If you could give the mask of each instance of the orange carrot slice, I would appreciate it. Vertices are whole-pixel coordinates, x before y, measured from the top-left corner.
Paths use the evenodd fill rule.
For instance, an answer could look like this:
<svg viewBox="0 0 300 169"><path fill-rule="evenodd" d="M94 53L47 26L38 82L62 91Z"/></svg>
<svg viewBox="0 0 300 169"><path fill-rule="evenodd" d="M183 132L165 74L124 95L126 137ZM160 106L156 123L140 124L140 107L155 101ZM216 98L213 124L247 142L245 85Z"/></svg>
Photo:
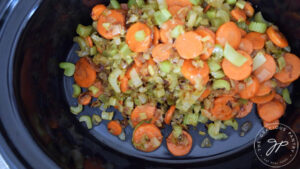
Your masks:
<svg viewBox="0 0 300 169"><path fill-rule="evenodd" d="M264 55L266 60L264 64L263 64L254 71L253 74L256 76L260 83L268 80L272 78L274 75L276 71L276 64L274 58L270 55L265 53Z"/></svg>
<svg viewBox="0 0 300 169"><path fill-rule="evenodd" d="M240 97L244 99L248 99L252 97L254 97L257 92L259 88L259 82L256 77L252 76L251 75L251 80L249 80L249 82L242 83L245 87L239 91L239 93Z"/></svg>
<svg viewBox="0 0 300 169"><path fill-rule="evenodd" d="M150 104L144 104L146 105L142 105L135 107L135 108L132 112L130 117L132 124L134 127L139 123L142 121L152 121L152 120L154 116L155 110L156 112L156 107Z"/></svg>
<svg viewBox="0 0 300 169"><path fill-rule="evenodd" d="M162 42L165 43L170 43L174 42L172 40L171 33L174 28L179 25L184 25L184 22L178 19L172 19L162 24L160 31L160 37Z"/></svg>
<svg viewBox="0 0 300 169"><path fill-rule="evenodd" d="M251 101L257 104L261 104L266 103L272 100L275 96L276 93L273 89L269 94L262 96L255 96L249 99L251 100Z"/></svg>
<svg viewBox="0 0 300 169"><path fill-rule="evenodd" d="M248 59L241 67L236 66L229 61L225 58L224 58L222 63L222 67L226 76L231 79L236 80L243 80L250 76L252 69L252 65L253 61L250 55L243 51L239 50L237 51Z"/></svg>
<svg viewBox="0 0 300 169"><path fill-rule="evenodd" d="M169 59L171 56L173 51L172 44L159 44L155 46L152 51L152 56L155 61L160 61L158 62L163 61Z"/></svg>
<svg viewBox="0 0 300 169"><path fill-rule="evenodd" d="M103 11L106 9L106 6L101 4L99 4L97 5L92 8L91 17L92 19L96 21L97 20L98 20Z"/></svg>
<svg viewBox="0 0 300 169"><path fill-rule="evenodd" d="M194 61L190 60L185 60L181 68L181 72L183 76L187 79L193 84L195 85L197 81L198 80L202 80L202 84L204 85L208 82L204 79L209 75L209 68L207 63L205 62L203 62L203 67L195 67L192 62Z"/></svg>
<svg viewBox="0 0 300 169"><path fill-rule="evenodd" d="M228 42L233 48L237 49L240 43L241 39L241 33L239 27L233 22L227 22L223 24L218 28L218 29L216 33L216 41L217 43L223 45L221 46L225 46L226 42Z"/></svg>
<svg viewBox="0 0 300 169"><path fill-rule="evenodd" d="M290 53L286 53L284 56L284 57L286 64L286 65L280 72L276 73L274 77L279 81L282 83L287 83L287 84L292 82L299 78L300 72L300 59L295 55Z"/></svg>
<svg viewBox="0 0 300 169"><path fill-rule="evenodd" d="M121 134L122 132L122 128L120 122L117 120L111 120L113 121L108 122L107 127L108 131L113 135L117 136Z"/></svg>
<svg viewBox="0 0 300 169"><path fill-rule="evenodd" d="M191 136L188 132L184 131L182 131L182 139L180 141L176 141L179 139L174 138L173 133L170 134L166 140L167 142L167 147L170 153L175 156L183 156L189 153L192 147L192 145L193 141Z"/></svg>
<svg viewBox="0 0 300 169"><path fill-rule="evenodd" d="M238 8L236 8L232 10L231 11L230 13L231 15L234 19L235 20L239 22L242 21L246 21L247 17L245 13L242 9Z"/></svg>
<svg viewBox="0 0 300 169"><path fill-rule="evenodd" d="M260 33L255 32L251 32L249 33L244 37L247 39L251 41L253 46L253 49L258 50L263 48L265 44L266 39L265 35Z"/></svg>
<svg viewBox="0 0 300 169"><path fill-rule="evenodd" d="M241 39L241 42L239 46L239 49L244 51L248 53L250 55L253 51L253 45L251 41L245 38Z"/></svg>
<svg viewBox="0 0 300 169"><path fill-rule="evenodd" d="M279 31L279 30L272 26L270 26L267 30L266 32L270 40L277 46L283 48L288 46L288 42L284 35L280 32Z"/></svg>
<svg viewBox="0 0 300 169"><path fill-rule="evenodd" d="M195 32L201 36L203 38L209 38L204 42L203 43L204 49L201 55L200 56L201 59L203 60L207 60L211 55L214 49L215 41L215 33L209 29L204 27L199 27Z"/></svg>
<svg viewBox="0 0 300 169"><path fill-rule="evenodd" d="M132 142L135 148L142 151L147 152L151 152L157 149L161 144L163 137L159 129L153 124L143 123L134 130L132 138Z"/></svg>
<svg viewBox="0 0 300 169"><path fill-rule="evenodd" d="M247 116L252 110L253 106L253 102L249 101L248 100L247 104L241 105L240 109L237 114L236 117L237 118L243 118Z"/></svg>
<svg viewBox="0 0 300 169"><path fill-rule="evenodd" d="M148 50L151 44L151 30L147 25L140 22L137 22L129 27L126 34L126 42L131 50L135 52L144 52ZM144 39L141 40L137 39L136 38L136 33L140 33L144 34Z"/></svg>
<svg viewBox="0 0 300 169"><path fill-rule="evenodd" d="M164 121L167 125L170 125L173 115L175 111L175 106L173 105L171 106L170 107L168 111L167 111L165 116Z"/></svg>
<svg viewBox="0 0 300 169"><path fill-rule="evenodd" d="M190 59L194 58L198 56L202 53L203 47L201 36L196 33L192 31L188 32L186 32L178 37L175 42L175 47L179 54L183 59Z"/></svg>
<svg viewBox="0 0 300 169"><path fill-rule="evenodd" d="M124 29L125 23L125 18L123 14L116 10L107 10L103 12L102 13L98 20L97 26L97 30L101 36L107 39L113 39L113 37L120 35L122 29ZM106 25L108 26L103 26Z"/></svg>
<svg viewBox="0 0 300 169"><path fill-rule="evenodd" d="M160 32L158 28L156 27L154 27L153 32L153 43L152 41L153 45L157 45L159 42L160 36Z"/></svg>
<svg viewBox="0 0 300 169"><path fill-rule="evenodd" d="M83 57L78 60L75 67L74 79L76 83L77 84L81 87L82 87L86 88L90 86L95 82L96 78L96 72L93 67L89 62L87 58Z"/></svg>
<svg viewBox="0 0 300 169"><path fill-rule="evenodd" d="M261 104L257 106L259 116L260 116L263 121L267 122L271 122L279 119L284 113L284 108L283 104L278 101L272 101L270 102L266 102L268 103Z"/></svg>

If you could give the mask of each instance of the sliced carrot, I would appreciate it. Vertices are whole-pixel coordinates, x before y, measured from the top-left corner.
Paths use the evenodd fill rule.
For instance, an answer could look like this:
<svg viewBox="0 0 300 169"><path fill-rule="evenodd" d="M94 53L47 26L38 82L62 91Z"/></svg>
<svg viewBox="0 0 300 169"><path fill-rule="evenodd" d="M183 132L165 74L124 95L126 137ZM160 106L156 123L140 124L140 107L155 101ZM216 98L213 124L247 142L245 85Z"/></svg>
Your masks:
<svg viewBox="0 0 300 169"><path fill-rule="evenodd" d="M251 101L255 103L260 104L266 103L272 100L275 96L276 93L273 89L269 94L262 96L255 96L249 99L251 100Z"/></svg>
<svg viewBox="0 0 300 169"><path fill-rule="evenodd" d="M198 56L202 53L203 47L201 36L196 33L197 32L191 31L190 32L186 32L178 37L175 42L175 47L179 54L183 59L192 59Z"/></svg>
<svg viewBox="0 0 300 169"><path fill-rule="evenodd" d="M271 122L276 120L280 118L284 113L284 108L283 104L278 101L273 101L269 102L266 103L262 104L261 104L257 106L259 116L260 116L263 121L267 122Z"/></svg>
<svg viewBox="0 0 300 169"><path fill-rule="evenodd" d="M117 36L120 34L122 29L124 29L125 23L125 18L123 14L116 10L106 10L108 11L104 11L100 16L98 20L97 26L97 30L101 36L102 36L107 39L113 39L113 37ZM103 24L108 24L108 27L104 27Z"/></svg>
<svg viewBox="0 0 300 169"><path fill-rule="evenodd" d="M120 84L120 89L123 93L127 92L127 91L129 87L128 83L129 81L129 79L125 76L121 79Z"/></svg>
<svg viewBox="0 0 300 169"><path fill-rule="evenodd" d="M221 45L224 47L227 41L233 48L237 49L240 43L241 39L241 33L239 27L233 22L227 22L223 24L218 28L218 29L216 33L216 42Z"/></svg>
<svg viewBox="0 0 300 169"><path fill-rule="evenodd" d="M236 118L243 118L247 116L252 110L253 106L253 102L249 101L248 100L247 104L244 104L240 106L240 110L238 112L236 116Z"/></svg>
<svg viewBox="0 0 300 169"><path fill-rule="evenodd" d="M83 92L85 93L81 93L78 97L77 99L79 104L84 105L88 105L91 101L92 97L89 92Z"/></svg>
<svg viewBox="0 0 300 169"><path fill-rule="evenodd" d="M92 8L91 17L92 19L96 21L97 20L98 20L103 11L106 9L106 6L101 4L99 4L97 5Z"/></svg>
<svg viewBox="0 0 300 169"><path fill-rule="evenodd" d="M172 44L159 44L155 46L152 50L152 56L154 60L159 62L162 61L169 59L171 56L173 51Z"/></svg>
<svg viewBox="0 0 300 169"><path fill-rule="evenodd" d="M264 54L266 61L252 73L256 76L260 83L268 80L271 79L274 75L276 71L276 64L274 58L270 55L266 53Z"/></svg>
<svg viewBox="0 0 300 169"><path fill-rule="evenodd" d="M208 82L207 81L203 79L205 78L209 75L209 68L207 63L205 62L203 62L203 67L195 67L192 62L194 62L191 60L185 60L181 68L181 72L184 77L189 80L192 84L196 84L198 80L201 80L203 85L204 85Z"/></svg>
<svg viewBox="0 0 300 169"><path fill-rule="evenodd" d="M184 7L176 5L172 5L174 6L170 6L168 9L168 10L171 14L174 19L178 19L184 21L188 13L189 9L189 8Z"/></svg>
<svg viewBox="0 0 300 169"><path fill-rule="evenodd" d="M254 9L251 4L250 2L246 2L246 3L243 9L245 12L245 13L248 17L252 17L253 16L255 11L254 10Z"/></svg>
<svg viewBox="0 0 300 169"><path fill-rule="evenodd" d="M82 87L86 88L90 86L95 82L96 78L96 72L91 64L89 64L89 62L87 58L83 57L77 61L75 68L74 79L76 83L77 84L81 87Z"/></svg>
<svg viewBox="0 0 300 169"><path fill-rule="evenodd" d="M120 122L117 120L111 120L113 121L108 122L107 127L108 131L113 135L117 136L121 134L122 132L122 128Z"/></svg>
<svg viewBox="0 0 300 169"><path fill-rule="evenodd" d="M92 94L91 92L91 94L93 97L98 98L102 93L103 95L104 90L103 86L100 80L96 80L94 84L92 85L97 88L98 88L98 92L96 94Z"/></svg>
<svg viewBox="0 0 300 169"><path fill-rule="evenodd" d="M273 99L274 100L278 101L283 104L285 110L286 108L286 103L282 96L276 93Z"/></svg>
<svg viewBox="0 0 300 169"><path fill-rule="evenodd" d="M188 6L192 6L192 2L191 4L190 0L166 0L166 2L168 6L168 7L175 6L175 5L178 6L184 7Z"/></svg>
<svg viewBox="0 0 300 169"><path fill-rule="evenodd" d="M286 65L285 66L280 72L276 73L274 77L279 81L283 83L289 83L294 81L299 78L300 72L300 59L295 55L290 53L286 53L284 56L285 61Z"/></svg>
<svg viewBox="0 0 300 169"><path fill-rule="evenodd" d="M235 102L234 98L232 96L224 95L219 97L214 100L214 104L211 110L212 115L216 118L220 120L228 120L232 118L238 111L239 110L239 106L236 104L233 108L233 105Z"/></svg>
<svg viewBox="0 0 300 169"><path fill-rule="evenodd" d="M153 43L152 41L153 45L157 45L159 42L160 36L160 32L158 28L156 27L154 27L153 30Z"/></svg>
<svg viewBox="0 0 300 169"><path fill-rule="evenodd" d="M234 19L235 20L239 22L242 21L246 21L247 17L245 13L242 9L238 8L236 8L232 10L231 11L230 13L231 15Z"/></svg>
<svg viewBox="0 0 300 169"><path fill-rule="evenodd" d="M278 29L272 26L270 26L267 30L266 32L270 40L277 46L283 48L288 46L288 42L284 35L281 32L280 33Z"/></svg>
<svg viewBox="0 0 300 169"><path fill-rule="evenodd" d="M175 111L175 106L173 105L171 106L170 107L168 111L167 111L165 116L164 121L167 125L170 125L173 115Z"/></svg>
<svg viewBox="0 0 300 169"><path fill-rule="evenodd" d="M131 50L135 52L144 52L148 50L151 44L151 29L145 24L140 22L134 23L136 24L131 25L127 31L126 36L126 42ZM144 40L139 41L135 38L135 34L140 31L143 31L145 36Z"/></svg>
<svg viewBox="0 0 300 169"><path fill-rule="evenodd" d="M214 49L215 41L215 33L209 29L204 27L199 27L195 32L201 36L203 38L209 38L204 42L203 43L204 49L201 55L200 56L201 59L203 60L207 60L211 55Z"/></svg>
<svg viewBox="0 0 300 169"><path fill-rule="evenodd" d="M255 32L251 32L249 33L244 37L247 39L251 41L253 46L253 49L258 50L263 48L265 44L266 39L265 35L260 33Z"/></svg>
<svg viewBox="0 0 300 169"><path fill-rule="evenodd" d="M266 81L260 84L260 86L256 94L256 96L262 96L266 95L271 92L272 88L272 82L273 81L270 80Z"/></svg>
<svg viewBox="0 0 300 169"><path fill-rule="evenodd" d="M160 37L162 42L165 43L170 43L174 42L172 40L171 33L174 28L179 25L184 25L184 22L178 19L172 19L162 24L160 31Z"/></svg>
<svg viewBox="0 0 300 169"><path fill-rule="evenodd" d="M260 85L259 82L255 76L251 76L251 78L250 82L246 82L242 83L245 87L239 91L239 93L240 97L244 99L248 99L252 97L254 97L258 90Z"/></svg>
<svg viewBox="0 0 300 169"><path fill-rule="evenodd" d="M208 88L206 88L198 100L202 101L203 100L208 97L211 92L211 90L209 86Z"/></svg>
<svg viewBox="0 0 300 169"><path fill-rule="evenodd" d="M241 33L241 36L243 37L248 33L246 31L241 28L239 28Z"/></svg>
<svg viewBox="0 0 300 169"><path fill-rule="evenodd" d="M93 42L90 36L87 36L85 39L87 43L89 46L89 47L93 47Z"/></svg>
<svg viewBox="0 0 300 169"><path fill-rule="evenodd" d="M252 65L253 61L250 55L243 51L239 50L237 51L248 59L241 67L236 66L229 61L225 58L223 59L222 66L224 72L227 77L234 80L243 80L250 76L250 75L252 71Z"/></svg>
<svg viewBox="0 0 300 169"><path fill-rule="evenodd" d="M163 137L160 130L153 124L143 123L134 130L132 138L132 142L135 148L142 151L147 152L151 152L155 150L161 145Z"/></svg>
<svg viewBox="0 0 300 169"><path fill-rule="evenodd" d="M132 112L130 117L132 124L134 127L139 123L142 121L151 121L151 123L154 116L155 110L156 112L156 107L150 104L144 104L146 105L136 106L135 108Z"/></svg>
<svg viewBox="0 0 300 169"><path fill-rule="evenodd" d="M239 46L239 49L244 51L248 53L250 56L253 51L253 45L251 41L245 38L244 38L240 40L242 41L241 42Z"/></svg>
<svg viewBox="0 0 300 169"><path fill-rule="evenodd" d="M269 130L273 130L277 128L279 125L279 120L274 120L276 121L269 122L263 121L263 124L265 128Z"/></svg>
<svg viewBox="0 0 300 169"><path fill-rule="evenodd" d="M170 153L175 156L183 156L189 153L192 147L193 141L191 135L187 132L183 130L182 133L180 141L173 136L173 132L170 134L166 140L167 144L167 147Z"/></svg>

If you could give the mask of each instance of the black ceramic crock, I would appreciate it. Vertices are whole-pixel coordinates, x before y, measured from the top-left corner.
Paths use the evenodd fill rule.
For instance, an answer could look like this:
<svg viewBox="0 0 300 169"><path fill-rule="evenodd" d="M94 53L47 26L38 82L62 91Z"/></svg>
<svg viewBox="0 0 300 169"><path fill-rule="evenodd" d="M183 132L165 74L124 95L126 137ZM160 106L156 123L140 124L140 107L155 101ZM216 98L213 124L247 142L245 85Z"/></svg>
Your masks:
<svg viewBox="0 0 300 169"><path fill-rule="evenodd" d="M266 168L257 159L253 151L253 135L246 143L222 153L201 157L193 157L175 158L169 155L149 155L136 153L132 148L124 147L120 141L110 142L105 138L98 138L84 127L69 111L70 103L66 97L65 82L62 71L58 67L58 63L67 60L76 47L72 41L77 24L81 23L86 25L91 24L90 13L92 6L99 3L108 4L110 1L92 0L0 0L0 7L0 92L0 152L11 168L31 168L44 169L67 168L82 168L87 161L100 168L246 168ZM253 0L255 7L261 11L266 19L275 23L286 36L292 49L292 52L300 56L300 0ZM300 100L299 79L293 86L292 98L293 104L288 106L287 111L281 122L291 127L299 137L300 131ZM287 168L299 168L299 154L296 158ZM233 139L221 145L224 147L239 144L239 140ZM210 151L219 151L213 146Z"/></svg>

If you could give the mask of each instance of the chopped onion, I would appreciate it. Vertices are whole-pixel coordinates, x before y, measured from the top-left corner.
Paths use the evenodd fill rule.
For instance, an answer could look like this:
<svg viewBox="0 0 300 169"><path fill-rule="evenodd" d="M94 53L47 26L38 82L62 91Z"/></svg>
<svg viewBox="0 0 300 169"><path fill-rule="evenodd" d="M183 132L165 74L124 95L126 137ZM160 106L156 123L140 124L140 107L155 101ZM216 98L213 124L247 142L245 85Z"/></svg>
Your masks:
<svg viewBox="0 0 300 169"><path fill-rule="evenodd" d="M266 58L265 58L263 53L262 52L258 52L254 58L253 61L253 71L254 71L266 62Z"/></svg>
<svg viewBox="0 0 300 169"><path fill-rule="evenodd" d="M131 81L134 86L134 87L138 88L139 87L143 84L138 74L139 73L137 73L135 68L133 68L130 72Z"/></svg>

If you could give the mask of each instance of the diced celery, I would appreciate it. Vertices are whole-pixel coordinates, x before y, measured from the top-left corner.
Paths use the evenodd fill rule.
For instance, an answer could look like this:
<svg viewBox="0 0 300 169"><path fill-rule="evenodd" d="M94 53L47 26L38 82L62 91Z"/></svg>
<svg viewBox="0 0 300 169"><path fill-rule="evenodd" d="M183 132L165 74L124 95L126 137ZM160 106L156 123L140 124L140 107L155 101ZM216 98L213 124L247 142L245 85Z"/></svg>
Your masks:
<svg viewBox="0 0 300 169"><path fill-rule="evenodd" d="M118 1L116 0L110 0L110 4L113 9L120 9L121 7Z"/></svg>
<svg viewBox="0 0 300 169"><path fill-rule="evenodd" d="M216 140L219 140L228 138L228 136L224 133L220 133L221 122L219 121L215 121L214 123L210 123L208 126L208 132L209 136Z"/></svg>
<svg viewBox="0 0 300 169"><path fill-rule="evenodd" d="M100 116L96 114L93 114L92 117L92 121L94 125L99 125L100 124L102 120Z"/></svg>
<svg viewBox="0 0 300 169"><path fill-rule="evenodd" d="M111 23L103 23L102 25L105 29L106 30L108 31L110 29Z"/></svg>
<svg viewBox="0 0 300 169"><path fill-rule="evenodd" d="M167 4L165 0L157 0L157 3L160 10L165 9L169 8L168 7Z"/></svg>
<svg viewBox="0 0 300 169"><path fill-rule="evenodd" d="M73 91L72 97L76 98L80 95L81 91L81 89L79 85L75 84L72 85Z"/></svg>
<svg viewBox="0 0 300 169"><path fill-rule="evenodd" d="M136 3L139 8L140 8L144 7L145 3L144 0L136 0Z"/></svg>
<svg viewBox="0 0 300 169"><path fill-rule="evenodd" d="M251 23L250 21L249 30L252 31L261 33L265 33L265 32L267 28L267 24L259 22L256 22L252 21Z"/></svg>
<svg viewBox="0 0 300 169"><path fill-rule="evenodd" d="M171 65L170 61L166 60L167 61L160 62L159 65L160 70L164 72L165 73L169 73L170 72L172 68L172 63Z"/></svg>
<svg viewBox="0 0 300 169"><path fill-rule="evenodd" d="M129 9L135 5L137 5L136 0L128 0L128 5Z"/></svg>
<svg viewBox="0 0 300 169"><path fill-rule="evenodd" d="M185 115L184 119L183 124L188 125L197 126L198 123L199 113L189 113L185 114Z"/></svg>
<svg viewBox="0 0 300 169"><path fill-rule="evenodd" d="M217 71L209 73L216 79L219 79L225 77L225 75L222 70L219 70Z"/></svg>
<svg viewBox="0 0 300 169"><path fill-rule="evenodd" d="M168 10L166 9L161 9L161 10L154 13L154 19L156 24L159 25L163 24L165 22L171 18L172 16Z"/></svg>
<svg viewBox="0 0 300 169"><path fill-rule="evenodd" d="M246 99L240 99L237 101L241 104L246 105L248 102L248 100Z"/></svg>
<svg viewBox="0 0 300 169"><path fill-rule="evenodd" d="M109 75L108 79L109 83L113 89L116 93L121 93L121 92L118 82L118 78L122 73L122 71L120 69L116 69L112 71Z"/></svg>
<svg viewBox="0 0 300 169"><path fill-rule="evenodd" d="M203 0L188 0L194 5L199 5L202 1Z"/></svg>
<svg viewBox="0 0 300 169"><path fill-rule="evenodd" d="M234 130L238 130L238 122L234 119L228 119L230 120L226 120L222 123L224 123L224 125L233 127Z"/></svg>
<svg viewBox="0 0 300 169"><path fill-rule="evenodd" d="M253 61L253 71L254 71L266 62L266 58L265 58L263 53L262 52L258 52L254 58Z"/></svg>
<svg viewBox="0 0 300 169"><path fill-rule="evenodd" d="M146 36L145 32L142 30L138 31L135 33L135 40L136 40L140 42L145 40Z"/></svg>
<svg viewBox="0 0 300 169"><path fill-rule="evenodd" d="M77 34L82 37L86 37L90 35L92 31L93 27L89 25L90 26L85 26L81 24L78 24L76 31Z"/></svg>
<svg viewBox="0 0 300 169"><path fill-rule="evenodd" d="M97 50L96 46L94 46L90 48L90 55L96 55L97 54Z"/></svg>
<svg viewBox="0 0 300 169"><path fill-rule="evenodd" d="M216 10L215 9L211 9L206 12L207 17L211 20L215 18L216 16Z"/></svg>
<svg viewBox="0 0 300 169"><path fill-rule="evenodd" d="M282 90L282 96L286 103L291 104L292 104L292 103L289 92L287 88L286 88Z"/></svg>
<svg viewBox="0 0 300 169"><path fill-rule="evenodd" d="M241 54L239 52L235 51L235 49L231 47L229 43L227 43L225 44L224 53L224 57L229 61L236 66L240 67L241 66L245 63L248 59Z"/></svg>
<svg viewBox="0 0 300 169"><path fill-rule="evenodd" d="M230 90L230 83L228 81L221 79L217 79L219 80L214 80L213 85L212 86L213 90L222 89L224 89L228 91Z"/></svg>
<svg viewBox="0 0 300 169"><path fill-rule="evenodd" d="M267 23L267 22L263 17L261 12L257 12L254 17L254 21L263 23Z"/></svg>
<svg viewBox="0 0 300 169"><path fill-rule="evenodd" d="M70 108L71 113L76 114L74 115L78 115L81 111L82 113L83 107L81 104L78 104L76 107L72 106Z"/></svg>
<svg viewBox="0 0 300 169"><path fill-rule="evenodd" d="M93 86L91 86L87 89L92 92L93 95L95 95L99 92L99 88L96 87L92 85Z"/></svg>
<svg viewBox="0 0 300 169"><path fill-rule="evenodd" d="M201 106L199 105L194 105L194 109L193 107L194 113L199 113L201 109Z"/></svg>
<svg viewBox="0 0 300 169"><path fill-rule="evenodd" d="M92 122L92 120L90 116L86 115L81 115L83 116L80 116L79 120L80 122L84 122L89 130L90 129L93 127Z"/></svg>
<svg viewBox="0 0 300 169"><path fill-rule="evenodd" d="M277 61L279 69L280 70L282 70L286 65L286 64L285 60L283 56L282 56L278 58Z"/></svg>
<svg viewBox="0 0 300 169"><path fill-rule="evenodd" d="M236 2L236 0L226 0L227 3L231 5L234 5Z"/></svg>
<svg viewBox="0 0 300 169"><path fill-rule="evenodd" d="M199 122L204 124L208 122L208 118L201 113L199 116L198 120Z"/></svg>
<svg viewBox="0 0 300 169"><path fill-rule="evenodd" d="M209 68L211 72L214 72L220 70L221 68L220 64L215 61L216 60L209 59L208 62Z"/></svg>
<svg viewBox="0 0 300 169"><path fill-rule="evenodd" d="M75 65L73 63L67 62L61 62L59 65L60 68L63 69L64 69L64 74L65 76L69 76L70 77L71 75L72 77L75 71Z"/></svg>
<svg viewBox="0 0 300 169"><path fill-rule="evenodd" d="M113 97L110 97L109 100L109 102L108 102L110 106L115 106L117 103L117 99Z"/></svg>
<svg viewBox="0 0 300 169"><path fill-rule="evenodd" d="M182 134L182 127L178 125L174 125L173 128L173 132L172 130L173 135L175 138L179 138Z"/></svg>
<svg viewBox="0 0 300 169"><path fill-rule="evenodd" d="M177 38L177 37L185 32L184 29L183 25L178 25L172 30L171 35L172 38Z"/></svg>
<svg viewBox="0 0 300 169"><path fill-rule="evenodd" d="M107 112L103 111L101 114L101 118L104 120L112 120L114 115L114 112Z"/></svg>
<svg viewBox="0 0 300 169"><path fill-rule="evenodd" d="M210 20L213 27L217 28L223 24L224 22L221 18L217 17L215 18L211 20Z"/></svg>
<svg viewBox="0 0 300 169"><path fill-rule="evenodd" d="M78 43L79 47L80 45L80 50L84 52L88 52L86 53L89 54L89 48L87 44L83 38L78 36L77 36L73 38L73 41Z"/></svg>
<svg viewBox="0 0 300 169"><path fill-rule="evenodd" d="M187 27L190 28L191 28L195 25L197 17L197 13L194 11L190 11L190 15L189 13L188 18Z"/></svg>
<svg viewBox="0 0 300 169"><path fill-rule="evenodd" d="M243 9L246 4L247 3L243 0L239 0L236 2L236 6L240 8L241 9Z"/></svg>

